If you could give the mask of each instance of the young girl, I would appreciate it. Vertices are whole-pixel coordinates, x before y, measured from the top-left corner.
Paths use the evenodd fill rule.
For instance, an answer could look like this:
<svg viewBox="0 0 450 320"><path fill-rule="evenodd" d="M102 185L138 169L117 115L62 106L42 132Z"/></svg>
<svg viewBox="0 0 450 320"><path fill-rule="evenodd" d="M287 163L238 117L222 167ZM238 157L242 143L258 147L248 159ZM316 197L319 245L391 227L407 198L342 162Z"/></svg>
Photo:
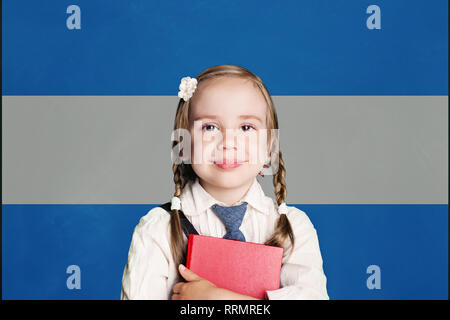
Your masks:
<svg viewBox="0 0 450 320"><path fill-rule="evenodd" d="M189 299L194 300L217 299L256 299L217 286L184 267L188 237L183 233L182 219L187 219L199 234L283 247L284 251L281 272L280 289L265 292L268 299L328 299L321 255L316 230L305 213L293 206L286 206L286 171L281 153L272 146L278 146L278 140L272 129L278 129L277 115L270 95L260 78L245 68L231 65L218 65L205 70L196 78L183 77L179 94L180 99L176 113L174 129L186 129L191 135L191 154L183 155L183 162L173 164L175 192L168 211L161 207L154 207L140 220L133 233L127 263L123 272L121 299ZM262 159L251 161L260 150L250 143L234 144L235 138L247 142L249 135L267 129L267 151ZM263 170L268 167L272 169L276 201L265 195L256 176L264 177ZM201 161L194 160L199 154ZM231 128L236 135L230 134Z"/></svg>

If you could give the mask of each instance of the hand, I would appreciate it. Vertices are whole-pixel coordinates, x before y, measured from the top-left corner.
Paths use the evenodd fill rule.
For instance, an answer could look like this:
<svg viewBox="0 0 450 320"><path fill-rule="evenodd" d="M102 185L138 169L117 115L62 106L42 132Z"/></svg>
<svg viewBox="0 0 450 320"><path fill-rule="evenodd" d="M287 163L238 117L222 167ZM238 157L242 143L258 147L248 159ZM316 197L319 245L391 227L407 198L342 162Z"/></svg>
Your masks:
<svg viewBox="0 0 450 320"><path fill-rule="evenodd" d="M174 285L172 290L173 290L172 300L214 300L214 293L218 289L216 285L209 281L199 276L190 270L181 265L180 264L179 269L181 275L187 282L179 282Z"/></svg>

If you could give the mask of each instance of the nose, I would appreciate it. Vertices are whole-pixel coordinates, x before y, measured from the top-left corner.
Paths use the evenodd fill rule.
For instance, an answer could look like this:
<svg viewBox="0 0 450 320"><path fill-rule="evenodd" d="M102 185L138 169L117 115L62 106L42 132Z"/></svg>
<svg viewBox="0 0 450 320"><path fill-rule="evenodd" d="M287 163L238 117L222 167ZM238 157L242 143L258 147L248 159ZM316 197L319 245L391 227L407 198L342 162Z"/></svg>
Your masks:
<svg viewBox="0 0 450 320"><path fill-rule="evenodd" d="M230 130L226 130L227 132L223 134L222 144L222 148L225 150L232 149L237 150L237 147L235 143L235 137L234 133Z"/></svg>

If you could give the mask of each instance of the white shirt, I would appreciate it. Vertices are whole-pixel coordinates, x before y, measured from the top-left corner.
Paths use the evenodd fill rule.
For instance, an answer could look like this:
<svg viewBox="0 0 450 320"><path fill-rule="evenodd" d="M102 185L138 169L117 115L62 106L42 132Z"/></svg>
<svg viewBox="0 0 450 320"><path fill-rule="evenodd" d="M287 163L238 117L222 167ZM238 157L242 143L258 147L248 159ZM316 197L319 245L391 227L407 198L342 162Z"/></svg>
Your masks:
<svg viewBox="0 0 450 320"><path fill-rule="evenodd" d="M170 216L167 211L159 207L155 207L142 217L134 230L128 256L128 261L124 270L122 281L121 300L136 299L142 300L147 299L170 300L172 296L172 288L178 278L178 266L174 264L170 247ZM280 283L280 289L267 291L268 300L329 299L326 288L326 277L323 271L323 266L316 230L305 213L293 206L288 206L287 216L291 224L295 238L295 243L292 255L287 259L290 252L289 237L284 247ZM244 197L233 205L248 202L247 209L240 228L245 237L247 242L264 243L274 231L276 221L279 215L276 202L271 198L266 196L256 177L254 182ZM181 209L200 235L214 236L222 238L226 234L226 229L223 223L211 209L212 204L227 205L216 200L202 187L197 178L195 181L189 181L183 190L181 197ZM187 239L184 234L184 239L187 244Z"/></svg>

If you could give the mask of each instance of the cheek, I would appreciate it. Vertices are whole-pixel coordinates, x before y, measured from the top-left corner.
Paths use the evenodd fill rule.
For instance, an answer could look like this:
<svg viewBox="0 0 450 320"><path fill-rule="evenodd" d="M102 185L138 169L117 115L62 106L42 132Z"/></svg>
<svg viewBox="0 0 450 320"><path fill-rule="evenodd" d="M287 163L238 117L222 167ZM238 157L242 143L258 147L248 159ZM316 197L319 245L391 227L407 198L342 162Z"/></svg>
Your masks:
<svg viewBox="0 0 450 320"><path fill-rule="evenodd" d="M265 163L267 156L267 142L263 139L252 137L246 137L245 142L245 146L243 146L245 152L248 157L250 164L254 164L258 166L264 163Z"/></svg>
<svg viewBox="0 0 450 320"><path fill-rule="evenodd" d="M191 152L193 156L197 154L197 157L201 156L202 158L207 159L211 157L214 153L216 142L216 138L213 134L205 132L200 132L195 136L191 134L192 139L191 140Z"/></svg>

